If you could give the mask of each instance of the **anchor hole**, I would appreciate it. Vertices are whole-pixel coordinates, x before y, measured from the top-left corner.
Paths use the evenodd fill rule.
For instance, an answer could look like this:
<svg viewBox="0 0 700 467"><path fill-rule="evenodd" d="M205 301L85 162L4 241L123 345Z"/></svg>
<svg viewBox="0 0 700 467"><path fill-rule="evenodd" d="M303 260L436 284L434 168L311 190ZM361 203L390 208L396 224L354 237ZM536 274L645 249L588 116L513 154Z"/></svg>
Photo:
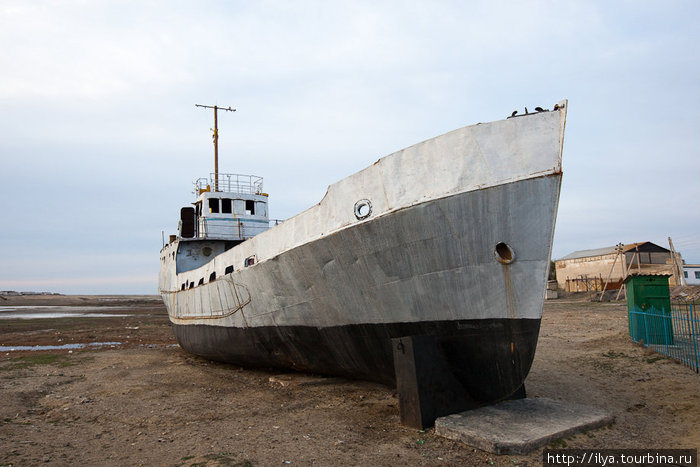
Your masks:
<svg viewBox="0 0 700 467"><path fill-rule="evenodd" d="M508 264L512 263L515 259L515 254L512 248L507 244L503 242L496 243L496 246L494 252L495 256L498 261L504 264Z"/></svg>

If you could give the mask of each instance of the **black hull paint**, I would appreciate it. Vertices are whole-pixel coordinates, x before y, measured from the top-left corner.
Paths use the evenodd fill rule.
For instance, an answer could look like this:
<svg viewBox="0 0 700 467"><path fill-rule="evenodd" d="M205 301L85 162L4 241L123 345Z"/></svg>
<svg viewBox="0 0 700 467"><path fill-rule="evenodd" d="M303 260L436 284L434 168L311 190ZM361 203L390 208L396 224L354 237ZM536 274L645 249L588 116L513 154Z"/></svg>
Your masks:
<svg viewBox="0 0 700 467"><path fill-rule="evenodd" d="M396 385L391 338L411 336L433 336L440 356L470 398L480 404L490 403L508 398L521 387L533 361L540 324L540 319L484 319L473 320L353 325L325 328L303 327L305 326L241 328L201 325L173 325L175 335L182 348L189 352L209 359L250 367L269 367L289 369L375 381L391 386Z"/></svg>

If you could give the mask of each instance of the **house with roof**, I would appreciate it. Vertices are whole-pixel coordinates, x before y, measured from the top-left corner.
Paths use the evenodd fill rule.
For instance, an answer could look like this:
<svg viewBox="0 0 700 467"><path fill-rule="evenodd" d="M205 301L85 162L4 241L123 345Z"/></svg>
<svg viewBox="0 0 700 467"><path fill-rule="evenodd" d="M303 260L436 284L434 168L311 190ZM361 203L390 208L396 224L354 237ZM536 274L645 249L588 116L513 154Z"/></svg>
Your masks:
<svg viewBox="0 0 700 467"><path fill-rule="evenodd" d="M657 274L668 274L673 276L673 267L671 259L671 251L651 242L641 242L595 249L576 251L554 261L558 287L570 292L602 290L605 283L609 279L607 289L619 289L628 273ZM678 264L682 264L680 254L676 252ZM671 277L670 284L675 285L674 277Z"/></svg>
<svg viewBox="0 0 700 467"><path fill-rule="evenodd" d="M683 272L687 285L700 285L700 264L683 264Z"/></svg>

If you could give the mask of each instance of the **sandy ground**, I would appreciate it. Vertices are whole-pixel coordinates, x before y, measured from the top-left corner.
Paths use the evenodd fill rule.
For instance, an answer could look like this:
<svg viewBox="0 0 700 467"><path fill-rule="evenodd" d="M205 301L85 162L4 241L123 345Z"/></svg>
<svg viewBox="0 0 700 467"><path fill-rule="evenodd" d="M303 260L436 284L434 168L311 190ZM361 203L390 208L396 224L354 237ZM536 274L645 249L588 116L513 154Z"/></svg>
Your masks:
<svg viewBox="0 0 700 467"><path fill-rule="evenodd" d="M421 431L400 426L397 397L393 389L371 383L267 370L245 370L234 366L209 362L186 354L174 343L165 311L158 297L7 297L0 306L77 305L103 307L96 312L129 315L124 317L0 320L0 345L63 345L67 343L121 342L113 348L32 352L9 351L0 353L0 465L223 465L246 466L307 465L523 465L541 465L541 450L526 456L496 456L435 435L432 429ZM610 448L700 448L700 374L632 343L627 336L625 305L560 299L546 304L535 362L526 383L528 397L546 397L606 408L617 418L612 425L552 443L551 447Z"/></svg>

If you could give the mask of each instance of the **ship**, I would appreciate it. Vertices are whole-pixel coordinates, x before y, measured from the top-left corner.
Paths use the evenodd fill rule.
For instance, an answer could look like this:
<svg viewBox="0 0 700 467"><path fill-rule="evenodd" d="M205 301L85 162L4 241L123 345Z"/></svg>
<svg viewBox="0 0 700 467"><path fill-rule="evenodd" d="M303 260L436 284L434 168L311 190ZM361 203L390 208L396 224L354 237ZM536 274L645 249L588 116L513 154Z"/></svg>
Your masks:
<svg viewBox="0 0 700 467"><path fill-rule="evenodd" d="M547 109L513 115L498 121L470 125L427 140L383 157L368 167L330 185L319 203L284 221L271 221L261 176L215 173L195 183L195 203L181 209L177 233L169 238L160 252L159 288L178 344L188 353L244 367L279 368L379 382L394 387L397 383L393 342L401 338L429 338L441 362L468 398L478 406L506 399L521 391L535 354L546 289L562 174L562 149L568 102L564 100Z"/></svg>

